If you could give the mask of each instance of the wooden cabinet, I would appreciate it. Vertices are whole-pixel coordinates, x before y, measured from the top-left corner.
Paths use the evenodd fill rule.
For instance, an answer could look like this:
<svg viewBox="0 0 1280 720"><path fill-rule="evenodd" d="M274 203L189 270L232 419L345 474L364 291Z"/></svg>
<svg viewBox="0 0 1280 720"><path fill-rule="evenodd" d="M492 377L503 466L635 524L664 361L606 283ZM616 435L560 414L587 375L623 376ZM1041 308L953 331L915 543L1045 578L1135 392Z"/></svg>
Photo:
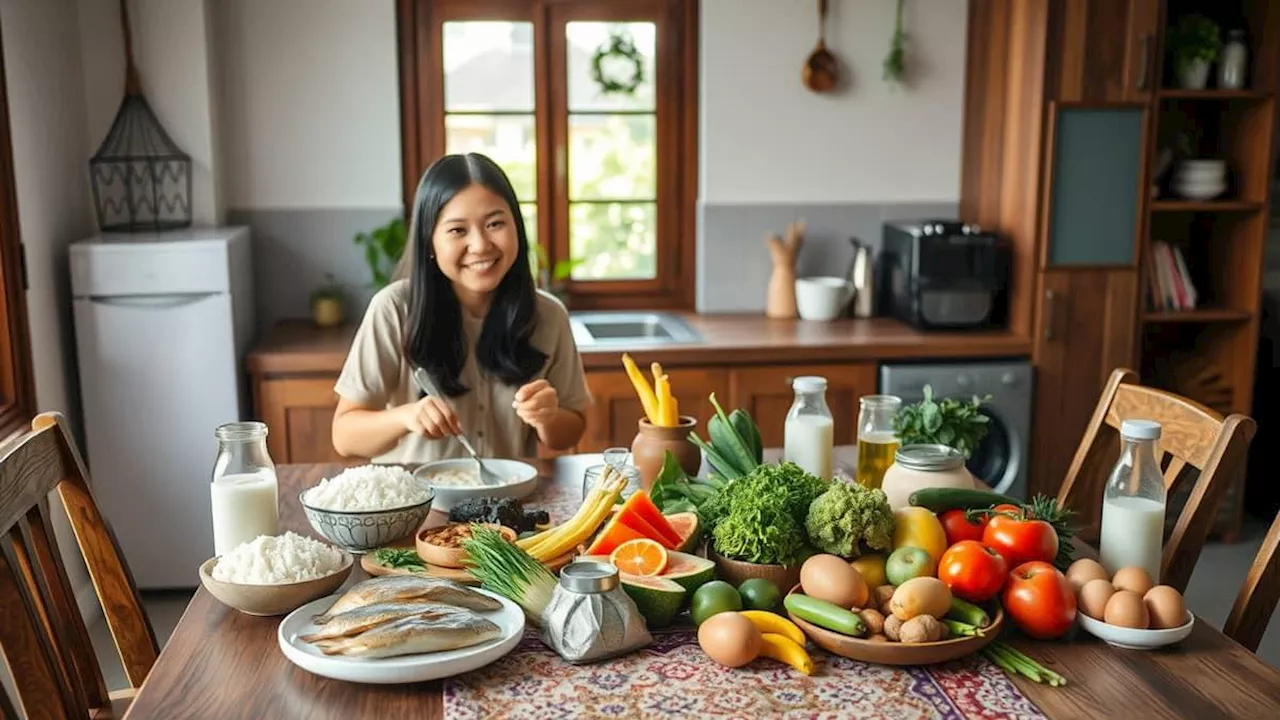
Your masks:
<svg viewBox="0 0 1280 720"><path fill-rule="evenodd" d="M612 371L588 371L585 378L596 403L587 416L587 430L577 448L578 452L598 452L613 446L629 448L637 432L637 422L644 414L636 392L624 370ZM728 371L722 367L702 368L666 368L671 381L673 394L677 400L680 414L694 416L698 422L696 431L705 438L705 423L714 412L707 398L714 392L723 408L729 400Z"/></svg>
<svg viewBox="0 0 1280 720"><path fill-rule="evenodd" d="M779 447L783 446L785 417L794 400L793 378L804 375L818 375L827 378L828 384L826 399L834 420L834 442L837 446L856 443L856 427L859 397L877 392L876 363L851 363L827 365L784 365L767 367L735 368L730 371L730 395L733 407L740 407L750 414L760 430L764 447ZM731 407L722 405L727 411Z"/></svg>
<svg viewBox="0 0 1280 720"><path fill-rule="evenodd" d="M341 462L347 464L357 464L364 461L358 458L343 458L333 448L331 428L337 397L333 389L337 377L298 377L294 378L269 378L257 382L255 388L256 416L269 426L268 448L275 463L320 462Z"/></svg>
<svg viewBox="0 0 1280 720"><path fill-rule="evenodd" d="M1118 367L1131 367L1135 356L1137 276L1135 269L1088 272L1048 271L1040 276L1041 295L1037 324L1039 329L1034 352L1036 368L1033 457L1031 483L1032 492L1056 495L1111 371ZM1089 525L1096 508L1077 508L1081 525Z"/></svg>
<svg viewBox="0 0 1280 720"><path fill-rule="evenodd" d="M1058 100L1092 102L1118 102L1147 101L1154 95L1158 69L1156 56L1160 5L1159 0L1072 0L1054 5L1058 18L1049 25L1059 33L1051 38L1057 40L1057 86L1053 97Z"/></svg>

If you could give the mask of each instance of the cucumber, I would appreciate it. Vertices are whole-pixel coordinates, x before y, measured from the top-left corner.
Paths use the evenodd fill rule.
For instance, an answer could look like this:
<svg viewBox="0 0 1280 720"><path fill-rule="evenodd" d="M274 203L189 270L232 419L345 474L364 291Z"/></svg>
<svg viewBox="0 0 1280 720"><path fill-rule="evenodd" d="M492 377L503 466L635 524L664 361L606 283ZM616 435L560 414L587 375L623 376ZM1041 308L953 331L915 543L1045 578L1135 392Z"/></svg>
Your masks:
<svg viewBox="0 0 1280 720"><path fill-rule="evenodd" d="M923 507L937 513L955 509L983 509L1006 503L1021 507L1023 503L1013 498L996 492L974 489L948 488L926 488L911 493L908 501L911 506Z"/></svg>
<svg viewBox="0 0 1280 720"><path fill-rule="evenodd" d="M851 636L859 637L865 634L866 626L859 616L846 609L829 602L798 593L791 593L784 599L784 607L799 618L825 629Z"/></svg>
<svg viewBox="0 0 1280 720"><path fill-rule="evenodd" d="M990 625L990 619L988 615L982 608L978 606L953 596L950 609L946 617L980 628L984 628Z"/></svg>

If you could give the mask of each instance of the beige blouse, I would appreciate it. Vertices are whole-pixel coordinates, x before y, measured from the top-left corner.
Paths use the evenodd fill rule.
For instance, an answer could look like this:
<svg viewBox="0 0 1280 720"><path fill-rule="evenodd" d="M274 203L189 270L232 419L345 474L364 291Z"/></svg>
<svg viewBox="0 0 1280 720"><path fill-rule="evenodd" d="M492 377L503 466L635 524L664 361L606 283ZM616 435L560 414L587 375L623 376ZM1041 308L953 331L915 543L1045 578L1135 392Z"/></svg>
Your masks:
<svg viewBox="0 0 1280 720"><path fill-rule="evenodd" d="M403 349L404 328L408 320L409 280L396 280L375 294L359 328L334 390L342 397L369 409L391 408L418 400L422 395L411 378L412 369ZM520 419L512 407L516 388L478 369L473 349L467 356L460 379L470 392L449 400L458 415L464 432L481 457L517 458L537 455L537 433ZM565 307L553 296L538 290L535 328L530 342L549 357L545 365L529 382L544 378L557 390L560 407L581 412L593 404ZM468 455L456 438L432 439L408 432L395 447L371 461L381 463L419 463ZM467 346L474 349L483 321L462 311Z"/></svg>

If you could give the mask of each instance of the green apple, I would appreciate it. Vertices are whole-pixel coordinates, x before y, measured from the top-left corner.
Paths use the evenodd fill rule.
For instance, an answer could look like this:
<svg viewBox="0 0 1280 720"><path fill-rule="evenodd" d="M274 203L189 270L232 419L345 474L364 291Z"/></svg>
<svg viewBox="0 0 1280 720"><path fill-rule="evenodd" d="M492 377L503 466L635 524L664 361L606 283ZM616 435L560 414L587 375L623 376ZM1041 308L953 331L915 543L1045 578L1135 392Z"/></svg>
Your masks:
<svg viewBox="0 0 1280 720"><path fill-rule="evenodd" d="M892 585L896 587L911 579L919 577L933 577L936 571L935 563L929 553L923 549L912 546L906 546L894 550L887 560L885 566L885 573L887 581Z"/></svg>

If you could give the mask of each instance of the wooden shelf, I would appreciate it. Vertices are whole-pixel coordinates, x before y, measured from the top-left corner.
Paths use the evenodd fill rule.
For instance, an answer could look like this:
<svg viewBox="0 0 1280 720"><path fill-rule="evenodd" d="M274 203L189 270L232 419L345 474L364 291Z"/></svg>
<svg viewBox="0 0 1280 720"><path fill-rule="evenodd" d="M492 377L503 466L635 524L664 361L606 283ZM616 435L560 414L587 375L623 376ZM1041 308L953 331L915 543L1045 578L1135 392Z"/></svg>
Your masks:
<svg viewBox="0 0 1280 720"><path fill-rule="evenodd" d="M1235 99L1244 100L1263 100L1268 99L1273 95L1269 92L1253 90L1210 89L1198 90L1193 90L1174 88L1167 88L1159 91L1159 98L1164 99L1222 101Z"/></svg>
<svg viewBox="0 0 1280 720"><path fill-rule="evenodd" d="M1198 308L1193 310L1147 311L1142 314L1142 321L1146 323L1172 323L1177 322L1198 323L1221 322L1238 322L1247 320L1252 317L1252 313L1248 311L1229 308Z"/></svg>
<svg viewBox="0 0 1280 720"><path fill-rule="evenodd" d="M1150 205L1151 212L1251 212L1260 210L1264 205L1260 202L1256 202L1233 200L1210 200L1206 201L1171 199L1153 200Z"/></svg>

